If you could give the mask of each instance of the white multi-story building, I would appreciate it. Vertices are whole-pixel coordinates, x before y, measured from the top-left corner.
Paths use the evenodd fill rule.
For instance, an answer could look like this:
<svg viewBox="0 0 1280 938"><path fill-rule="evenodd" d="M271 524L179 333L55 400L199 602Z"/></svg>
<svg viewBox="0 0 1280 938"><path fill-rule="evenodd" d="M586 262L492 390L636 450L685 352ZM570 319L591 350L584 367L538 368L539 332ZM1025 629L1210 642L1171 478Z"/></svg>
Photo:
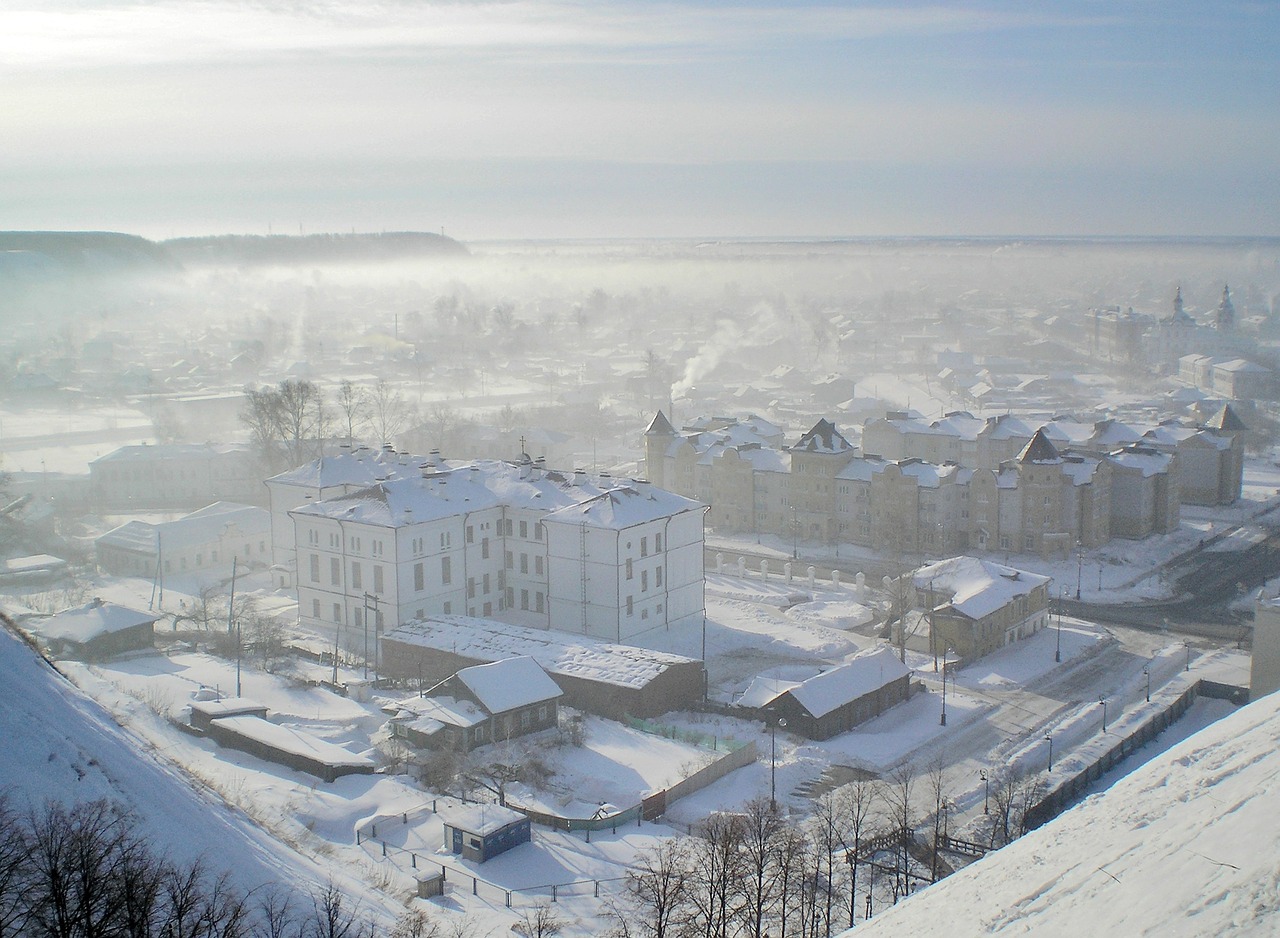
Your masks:
<svg viewBox="0 0 1280 938"><path fill-rule="evenodd" d="M385 630L422 616L452 614L499 618L518 624L620 640L650 629L700 618L703 613L703 504L641 482L545 470L539 464L485 461L457 464L436 459L415 470L288 511L294 526L300 623L324 631L351 629L348 645L358 647L368 626L372 642Z"/></svg>

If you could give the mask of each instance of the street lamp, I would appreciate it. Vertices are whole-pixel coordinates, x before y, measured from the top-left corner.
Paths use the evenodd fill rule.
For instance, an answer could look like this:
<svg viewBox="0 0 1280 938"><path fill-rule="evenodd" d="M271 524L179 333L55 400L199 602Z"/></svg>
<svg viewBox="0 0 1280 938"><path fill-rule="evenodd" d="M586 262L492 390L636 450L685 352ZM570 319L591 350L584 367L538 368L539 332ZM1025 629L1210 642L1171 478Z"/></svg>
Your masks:
<svg viewBox="0 0 1280 938"><path fill-rule="evenodd" d="M1057 638L1055 656L1055 663L1061 663L1061 634L1063 607L1065 600L1065 589L1060 589L1057 622Z"/></svg>
<svg viewBox="0 0 1280 938"><path fill-rule="evenodd" d="M1107 729L1107 698L1099 696L1099 702L1102 707L1103 712L1102 721L1102 732L1105 733Z"/></svg>
<svg viewBox="0 0 1280 938"><path fill-rule="evenodd" d="M799 526L797 510L796 506L791 506L793 517L792 523L793 535L793 560L798 558L798 536Z"/></svg>
<svg viewBox="0 0 1280 938"><path fill-rule="evenodd" d="M1048 743L1048 772L1052 773L1053 767L1053 741L1051 735L1047 734L1043 737Z"/></svg>
<svg viewBox="0 0 1280 938"><path fill-rule="evenodd" d="M942 706L940 720L940 726L947 726L946 700L946 690L947 678L949 667L954 662L955 656L954 648L949 647L943 657L942 664L942 676L943 680L942 691Z"/></svg>
<svg viewBox="0 0 1280 938"><path fill-rule="evenodd" d="M1150 667L1144 667L1143 672L1146 678L1146 702L1150 702Z"/></svg>
<svg viewBox="0 0 1280 938"><path fill-rule="evenodd" d="M770 724L771 738L771 796L770 800L771 812L776 813L777 809L776 798L776 732L778 728L785 729L787 724L784 717L778 717L776 721L771 720Z"/></svg>
<svg viewBox="0 0 1280 938"><path fill-rule="evenodd" d="M1189 642L1184 642L1184 646L1186 651L1186 658L1185 671L1189 672L1190 668L1191 652L1190 646Z"/></svg>
<svg viewBox="0 0 1280 938"><path fill-rule="evenodd" d="M1084 552L1082 542L1078 540L1077 545L1078 573L1076 595L1075 597L1077 601L1081 601L1081 595L1083 559Z"/></svg>
<svg viewBox="0 0 1280 938"><path fill-rule="evenodd" d="M984 783L984 815L989 814L989 775L987 769L982 769L979 774L981 779Z"/></svg>

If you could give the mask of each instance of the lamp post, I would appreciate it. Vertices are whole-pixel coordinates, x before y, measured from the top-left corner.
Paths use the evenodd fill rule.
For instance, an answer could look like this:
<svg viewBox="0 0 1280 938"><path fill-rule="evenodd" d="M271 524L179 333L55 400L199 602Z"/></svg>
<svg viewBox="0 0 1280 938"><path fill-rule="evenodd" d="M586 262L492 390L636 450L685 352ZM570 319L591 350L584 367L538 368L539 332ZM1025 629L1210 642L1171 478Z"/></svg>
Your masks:
<svg viewBox="0 0 1280 938"><path fill-rule="evenodd" d="M793 560L798 558L798 536L799 526L797 509L795 506L791 506L793 518L792 522L793 538Z"/></svg>
<svg viewBox="0 0 1280 938"><path fill-rule="evenodd" d="M1052 773L1053 767L1053 741L1051 735L1047 734L1043 737L1048 743L1048 772Z"/></svg>
<svg viewBox="0 0 1280 938"><path fill-rule="evenodd" d="M1189 672L1190 668L1191 652L1190 646L1189 642L1184 642L1184 646L1186 651L1186 656L1185 671Z"/></svg>
<svg viewBox="0 0 1280 938"><path fill-rule="evenodd" d="M1142 669L1146 679L1146 702L1150 702L1150 669L1149 666Z"/></svg>
<svg viewBox="0 0 1280 938"><path fill-rule="evenodd" d="M940 725L945 727L947 724L946 699L947 669L948 660L944 655L943 661L942 676L942 700L940 720Z"/></svg>
<svg viewBox="0 0 1280 938"><path fill-rule="evenodd" d="M955 655L955 649L948 648L946 654L942 656L942 716L938 721L939 725L945 727L947 723L947 672L951 664L951 660Z"/></svg>
<svg viewBox="0 0 1280 938"><path fill-rule="evenodd" d="M1061 656L1061 632L1063 608L1063 604L1065 601L1065 588L1059 592L1059 599L1057 621L1057 635L1055 657L1055 662L1060 663L1062 659Z"/></svg>
<svg viewBox="0 0 1280 938"><path fill-rule="evenodd" d="M1078 540L1077 545L1078 573L1076 594L1075 597L1077 601L1081 601L1081 595L1083 559L1084 552L1082 542Z"/></svg>
<svg viewBox="0 0 1280 938"><path fill-rule="evenodd" d="M981 779L984 783L984 815L989 814L989 775L987 769L982 769L979 774Z"/></svg>
<svg viewBox="0 0 1280 938"><path fill-rule="evenodd" d="M1099 696L1099 702L1102 707L1103 714L1102 719L1102 732L1105 733L1107 729L1107 698Z"/></svg>
<svg viewBox="0 0 1280 938"><path fill-rule="evenodd" d="M777 809L776 798L776 732L778 728L786 729L786 718L778 717L776 721L770 720L771 742L771 793L770 804L772 813L776 813Z"/></svg>

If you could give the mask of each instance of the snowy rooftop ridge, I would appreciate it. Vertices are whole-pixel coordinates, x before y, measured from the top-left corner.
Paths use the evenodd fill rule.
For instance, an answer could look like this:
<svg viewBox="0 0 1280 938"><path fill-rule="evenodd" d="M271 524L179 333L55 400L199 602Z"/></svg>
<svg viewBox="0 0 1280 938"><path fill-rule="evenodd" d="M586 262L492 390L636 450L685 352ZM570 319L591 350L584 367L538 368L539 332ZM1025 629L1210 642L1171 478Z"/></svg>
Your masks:
<svg viewBox="0 0 1280 938"><path fill-rule="evenodd" d="M140 611L124 606L95 599L86 605L63 611L37 624L36 629L44 638L84 643L102 635L118 632L151 622L155 622L161 615Z"/></svg>
<svg viewBox="0 0 1280 938"><path fill-rule="evenodd" d="M1037 588L1051 582L1051 578L971 556L961 555L923 566L913 574L913 583L917 590L929 589L951 595L950 606L962 614L974 620L982 619L1014 598L1028 595Z"/></svg>
<svg viewBox="0 0 1280 938"><path fill-rule="evenodd" d="M890 646L882 646L857 655L844 664L818 674L783 692L788 693L815 718L820 718L841 706L907 676L909 671Z"/></svg>
<svg viewBox="0 0 1280 938"><path fill-rule="evenodd" d="M501 714L518 708L559 698L564 692L533 658L528 656L518 656L499 661L464 668L458 671L456 676L490 714Z"/></svg>
<svg viewBox="0 0 1280 938"><path fill-rule="evenodd" d="M641 688L672 666L692 663L694 659L632 646L603 642L568 633L525 628L493 620L452 615L428 617L404 623L385 634L385 638L481 660L496 661L522 655L532 658L553 677L562 674L626 687Z"/></svg>

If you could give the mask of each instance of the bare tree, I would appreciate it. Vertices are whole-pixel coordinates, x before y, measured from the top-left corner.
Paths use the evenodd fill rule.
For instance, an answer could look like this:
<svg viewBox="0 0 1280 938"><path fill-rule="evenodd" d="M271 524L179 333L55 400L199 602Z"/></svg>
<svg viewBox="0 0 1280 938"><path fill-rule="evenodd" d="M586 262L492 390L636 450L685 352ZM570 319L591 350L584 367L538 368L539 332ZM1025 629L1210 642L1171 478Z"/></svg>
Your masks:
<svg viewBox="0 0 1280 938"><path fill-rule="evenodd" d="M340 424L346 432L347 445L354 446L354 439L357 425L362 422L366 404L366 391L345 378L339 385L336 394L336 403Z"/></svg>
<svg viewBox="0 0 1280 938"><path fill-rule="evenodd" d="M689 864L687 843L679 839L663 840L650 852L642 854L627 875L628 907L615 910L615 917L624 922L626 934L644 935L648 938L675 938L680 934L685 914Z"/></svg>
<svg viewBox="0 0 1280 938"><path fill-rule="evenodd" d="M925 776L925 783L933 807L931 857L931 880L936 881L938 877L941 845L947 808L947 796L949 788L943 755L940 754L927 765Z"/></svg>
<svg viewBox="0 0 1280 938"><path fill-rule="evenodd" d="M849 870L849 900L848 911L850 928L854 925L856 906L857 875L861 860L862 842L868 831L871 812L876 801L881 798L879 780L863 777L859 778L838 790L837 810L838 814L838 827Z"/></svg>
<svg viewBox="0 0 1280 938"><path fill-rule="evenodd" d="M691 844L688 895L690 927L707 938L727 938L735 907L741 856L742 820L738 815L717 813L709 816L698 827Z"/></svg>
<svg viewBox="0 0 1280 938"><path fill-rule="evenodd" d="M275 387L247 388L245 407L241 414L241 421L250 432L265 466L274 468L283 463L288 466L300 465L313 454L315 442L324 423L324 410L321 391L309 381L285 380Z"/></svg>
<svg viewBox="0 0 1280 938"><path fill-rule="evenodd" d="M814 848L814 874L821 886L821 897L825 935L829 938L832 928L833 908L835 904L835 870L834 865L840 842L838 827L840 811L839 798L834 792L828 792L816 799L811 826L811 836Z"/></svg>
<svg viewBox="0 0 1280 938"><path fill-rule="evenodd" d="M512 926L512 931L524 938L552 938L563 930L563 925L557 915L546 905L540 904L531 909L525 911L521 919Z"/></svg>
<svg viewBox="0 0 1280 938"><path fill-rule="evenodd" d="M746 804L743 816L742 861L741 881L743 896L740 912L743 930L753 938L761 938L768 920L779 897L780 876L778 871L776 847L785 827L768 799L757 798Z"/></svg>
<svg viewBox="0 0 1280 938"><path fill-rule="evenodd" d="M380 379L366 396L367 422L376 441L380 443L394 443L395 439L411 426L416 417L416 410L392 384Z"/></svg>
<svg viewBox="0 0 1280 938"><path fill-rule="evenodd" d="M312 899L315 914L310 933L313 938L371 938L377 933L372 923L365 921L359 913L359 908L349 906L341 890L331 880L324 889L313 894Z"/></svg>
<svg viewBox="0 0 1280 938"><path fill-rule="evenodd" d="M522 777L523 766L521 760L495 760L473 762L463 769L462 775L465 782L471 786L489 791L497 797L500 805L506 805L506 789L508 785Z"/></svg>
<svg viewBox="0 0 1280 938"><path fill-rule="evenodd" d="M909 892L910 844L914 836L914 808L912 801L917 779L914 767L908 763L903 763L891 771L882 792L889 817L895 829L899 843L893 885L894 901L904 896Z"/></svg>

